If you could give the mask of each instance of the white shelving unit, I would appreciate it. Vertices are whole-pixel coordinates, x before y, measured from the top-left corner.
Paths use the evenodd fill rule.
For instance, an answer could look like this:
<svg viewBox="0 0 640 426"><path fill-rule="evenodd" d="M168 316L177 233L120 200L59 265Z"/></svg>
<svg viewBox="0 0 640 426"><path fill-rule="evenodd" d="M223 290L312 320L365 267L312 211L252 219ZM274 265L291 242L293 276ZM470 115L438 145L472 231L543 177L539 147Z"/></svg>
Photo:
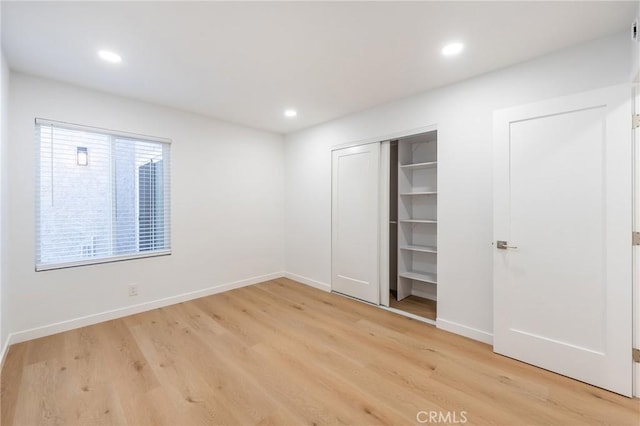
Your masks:
<svg viewBox="0 0 640 426"><path fill-rule="evenodd" d="M437 253L437 247L435 246L427 246L409 245L410 244L400 247L400 250L405 250L422 252L429 253Z"/></svg>
<svg viewBox="0 0 640 426"><path fill-rule="evenodd" d="M437 301L437 200L438 196L437 177L437 132L433 131L398 140L398 226L397 299L401 300L413 294L413 295Z"/></svg>
<svg viewBox="0 0 640 426"><path fill-rule="evenodd" d="M409 196L428 195L437 195L437 192L433 191L427 192L428 191L425 191L421 192L416 192L402 193L399 195L404 196Z"/></svg>
<svg viewBox="0 0 640 426"><path fill-rule="evenodd" d="M405 278L416 281L424 282L428 283L437 284L437 275L433 274L414 272L404 272L400 273L400 277Z"/></svg>
<svg viewBox="0 0 640 426"><path fill-rule="evenodd" d="M437 161L431 161L429 162L424 162L408 164L400 165L399 166L400 169L406 169L404 170L413 169L434 168L438 167L437 166Z"/></svg>
<svg viewBox="0 0 640 426"><path fill-rule="evenodd" d="M401 219L400 222L403 223L429 223L436 224L437 222L437 220L427 219Z"/></svg>

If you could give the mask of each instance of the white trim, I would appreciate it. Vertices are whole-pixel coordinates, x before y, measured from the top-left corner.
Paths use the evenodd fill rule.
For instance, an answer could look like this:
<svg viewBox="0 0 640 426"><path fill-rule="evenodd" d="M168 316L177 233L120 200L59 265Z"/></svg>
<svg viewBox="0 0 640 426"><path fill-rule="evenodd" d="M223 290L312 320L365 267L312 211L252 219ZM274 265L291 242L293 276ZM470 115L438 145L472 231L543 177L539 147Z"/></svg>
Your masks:
<svg viewBox="0 0 640 426"><path fill-rule="evenodd" d="M122 131L102 128L71 123L40 118L35 118L35 124L37 125L50 126L73 130L89 131L91 132L140 140L167 144L171 144L171 139Z"/></svg>
<svg viewBox="0 0 640 426"><path fill-rule="evenodd" d="M385 136L375 137L365 139L357 141L353 141L337 145L331 147L331 151L337 150L354 146L369 144L374 143L379 143L385 141L389 141L409 136L413 136L418 134L432 131L437 130L437 123L432 125L426 126L392 133Z"/></svg>
<svg viewBox="0 0 640 426"><path fill-rule="evenodd" d="M318 289L327 292L331 292L331 288L330 284L328 284L289 272L284 272L284 277L298 282Z"/></svg>
<svg viewBox="0 0 640 426"><path fill-rule="evenodd" d="M451 321L446 320L441 318L436 319L436 327L443 330L447 331L482 342L492 345L493 343L493 334L474 328Z"/></svg>
<svg viewBox="0 0 640 426"><path fill-rule="evenodd" d="M254 277L204 289L190 292L129 306L89 315L73 319L62 321L52 324L33 328L12 333L8 336L8 344L14 344L42 337L123 317L159 308L239 288L279 278L286 275L282 272L278 272L270 274Z"/></svg>
<svg viewBox="0 0 640 426"><path fill-rule="evenodd" d="M0 372L4 366L4 364L8 351L10 344L11 335L10 333L5 341L6 342L2 342L2 351L0 354Z"/></svg>
<svg viewBox="0 0 640 426"><path fill-rule="evenodd" d="M69 262L45 264L36 264L35 272L39 272L83 266L117 262L129 260L139 259L163 256L167 256L172 254L171 249L162 249L164 250L159 250L122 255L98 257L85 260Z"/></svg>

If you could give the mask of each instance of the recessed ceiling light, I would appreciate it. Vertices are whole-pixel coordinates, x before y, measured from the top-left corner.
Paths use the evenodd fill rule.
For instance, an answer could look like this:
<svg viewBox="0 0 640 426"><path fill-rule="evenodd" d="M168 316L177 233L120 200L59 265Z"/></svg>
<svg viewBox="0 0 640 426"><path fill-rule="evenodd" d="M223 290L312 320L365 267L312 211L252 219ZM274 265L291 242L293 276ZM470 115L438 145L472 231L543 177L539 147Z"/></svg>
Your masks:
<svg viewBox="0 0 640 426"><path fill-rule="evenodd" d="M98 51L98 56L105 61L112 63L120 63L122 60L121 56L111 51L103 50Z"/></svg>
<svg viewBox="0 0 640 426"><path fill-rule="evenodd" d="M464 49L464 45L462 43L456 42L454 43L450 43L443 47L441 51L444 56L453 56L458 54Z"/></svg>
<svg viewBox="0 0 640 426"><path fill-rule="evenodd" d="M297 111L292 109L288 109L284 111L284 115L287 117L291 118L297 116Z"/></svg>

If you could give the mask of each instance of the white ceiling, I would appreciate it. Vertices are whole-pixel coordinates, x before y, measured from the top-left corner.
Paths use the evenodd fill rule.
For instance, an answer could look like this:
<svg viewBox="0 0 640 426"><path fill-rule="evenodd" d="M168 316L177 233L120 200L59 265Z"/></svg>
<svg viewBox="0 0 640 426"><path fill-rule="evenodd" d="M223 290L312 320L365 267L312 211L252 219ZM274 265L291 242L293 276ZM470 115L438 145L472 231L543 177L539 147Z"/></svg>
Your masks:
<svg viewBox="0 0 640 426"><path fill-rule="evenodd" d="M286 133L538 56L561 48L630 28L637 2L213 2L2 2L2 47L12 69L138 99L187 110L262 129ZM440 53L441 46L456 39L465 43L465 51L457 58L443 58ZM107 65L96 56L97 49L113 49L124 58L120 65ZM295 107L299 113L294 120L283 116L284 108Z"/></svg>

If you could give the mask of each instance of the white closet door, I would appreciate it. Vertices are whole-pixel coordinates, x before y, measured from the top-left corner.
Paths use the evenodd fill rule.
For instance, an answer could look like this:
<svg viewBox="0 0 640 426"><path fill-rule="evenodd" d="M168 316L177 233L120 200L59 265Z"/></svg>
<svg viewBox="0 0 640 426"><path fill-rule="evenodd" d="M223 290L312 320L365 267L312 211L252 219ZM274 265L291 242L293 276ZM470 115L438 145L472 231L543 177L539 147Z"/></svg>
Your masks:
<svg viewBox="0 0 640 426"><path fill-rule="evenodd" d="M632 178L630 90L627 86L618 86L496 112L494 116L494 171L494 351L627 396L631 395L632 373L632 255L631 238L632 222ZM508 247L498 248L497 240L503 241Z"/></svg>
<svg viewBox="0 0 640 426"><path fill-rule="evenodd" d="M332 290L375 304L379 304L379 197L380 143L374 143L332 151Z"/></svg>

